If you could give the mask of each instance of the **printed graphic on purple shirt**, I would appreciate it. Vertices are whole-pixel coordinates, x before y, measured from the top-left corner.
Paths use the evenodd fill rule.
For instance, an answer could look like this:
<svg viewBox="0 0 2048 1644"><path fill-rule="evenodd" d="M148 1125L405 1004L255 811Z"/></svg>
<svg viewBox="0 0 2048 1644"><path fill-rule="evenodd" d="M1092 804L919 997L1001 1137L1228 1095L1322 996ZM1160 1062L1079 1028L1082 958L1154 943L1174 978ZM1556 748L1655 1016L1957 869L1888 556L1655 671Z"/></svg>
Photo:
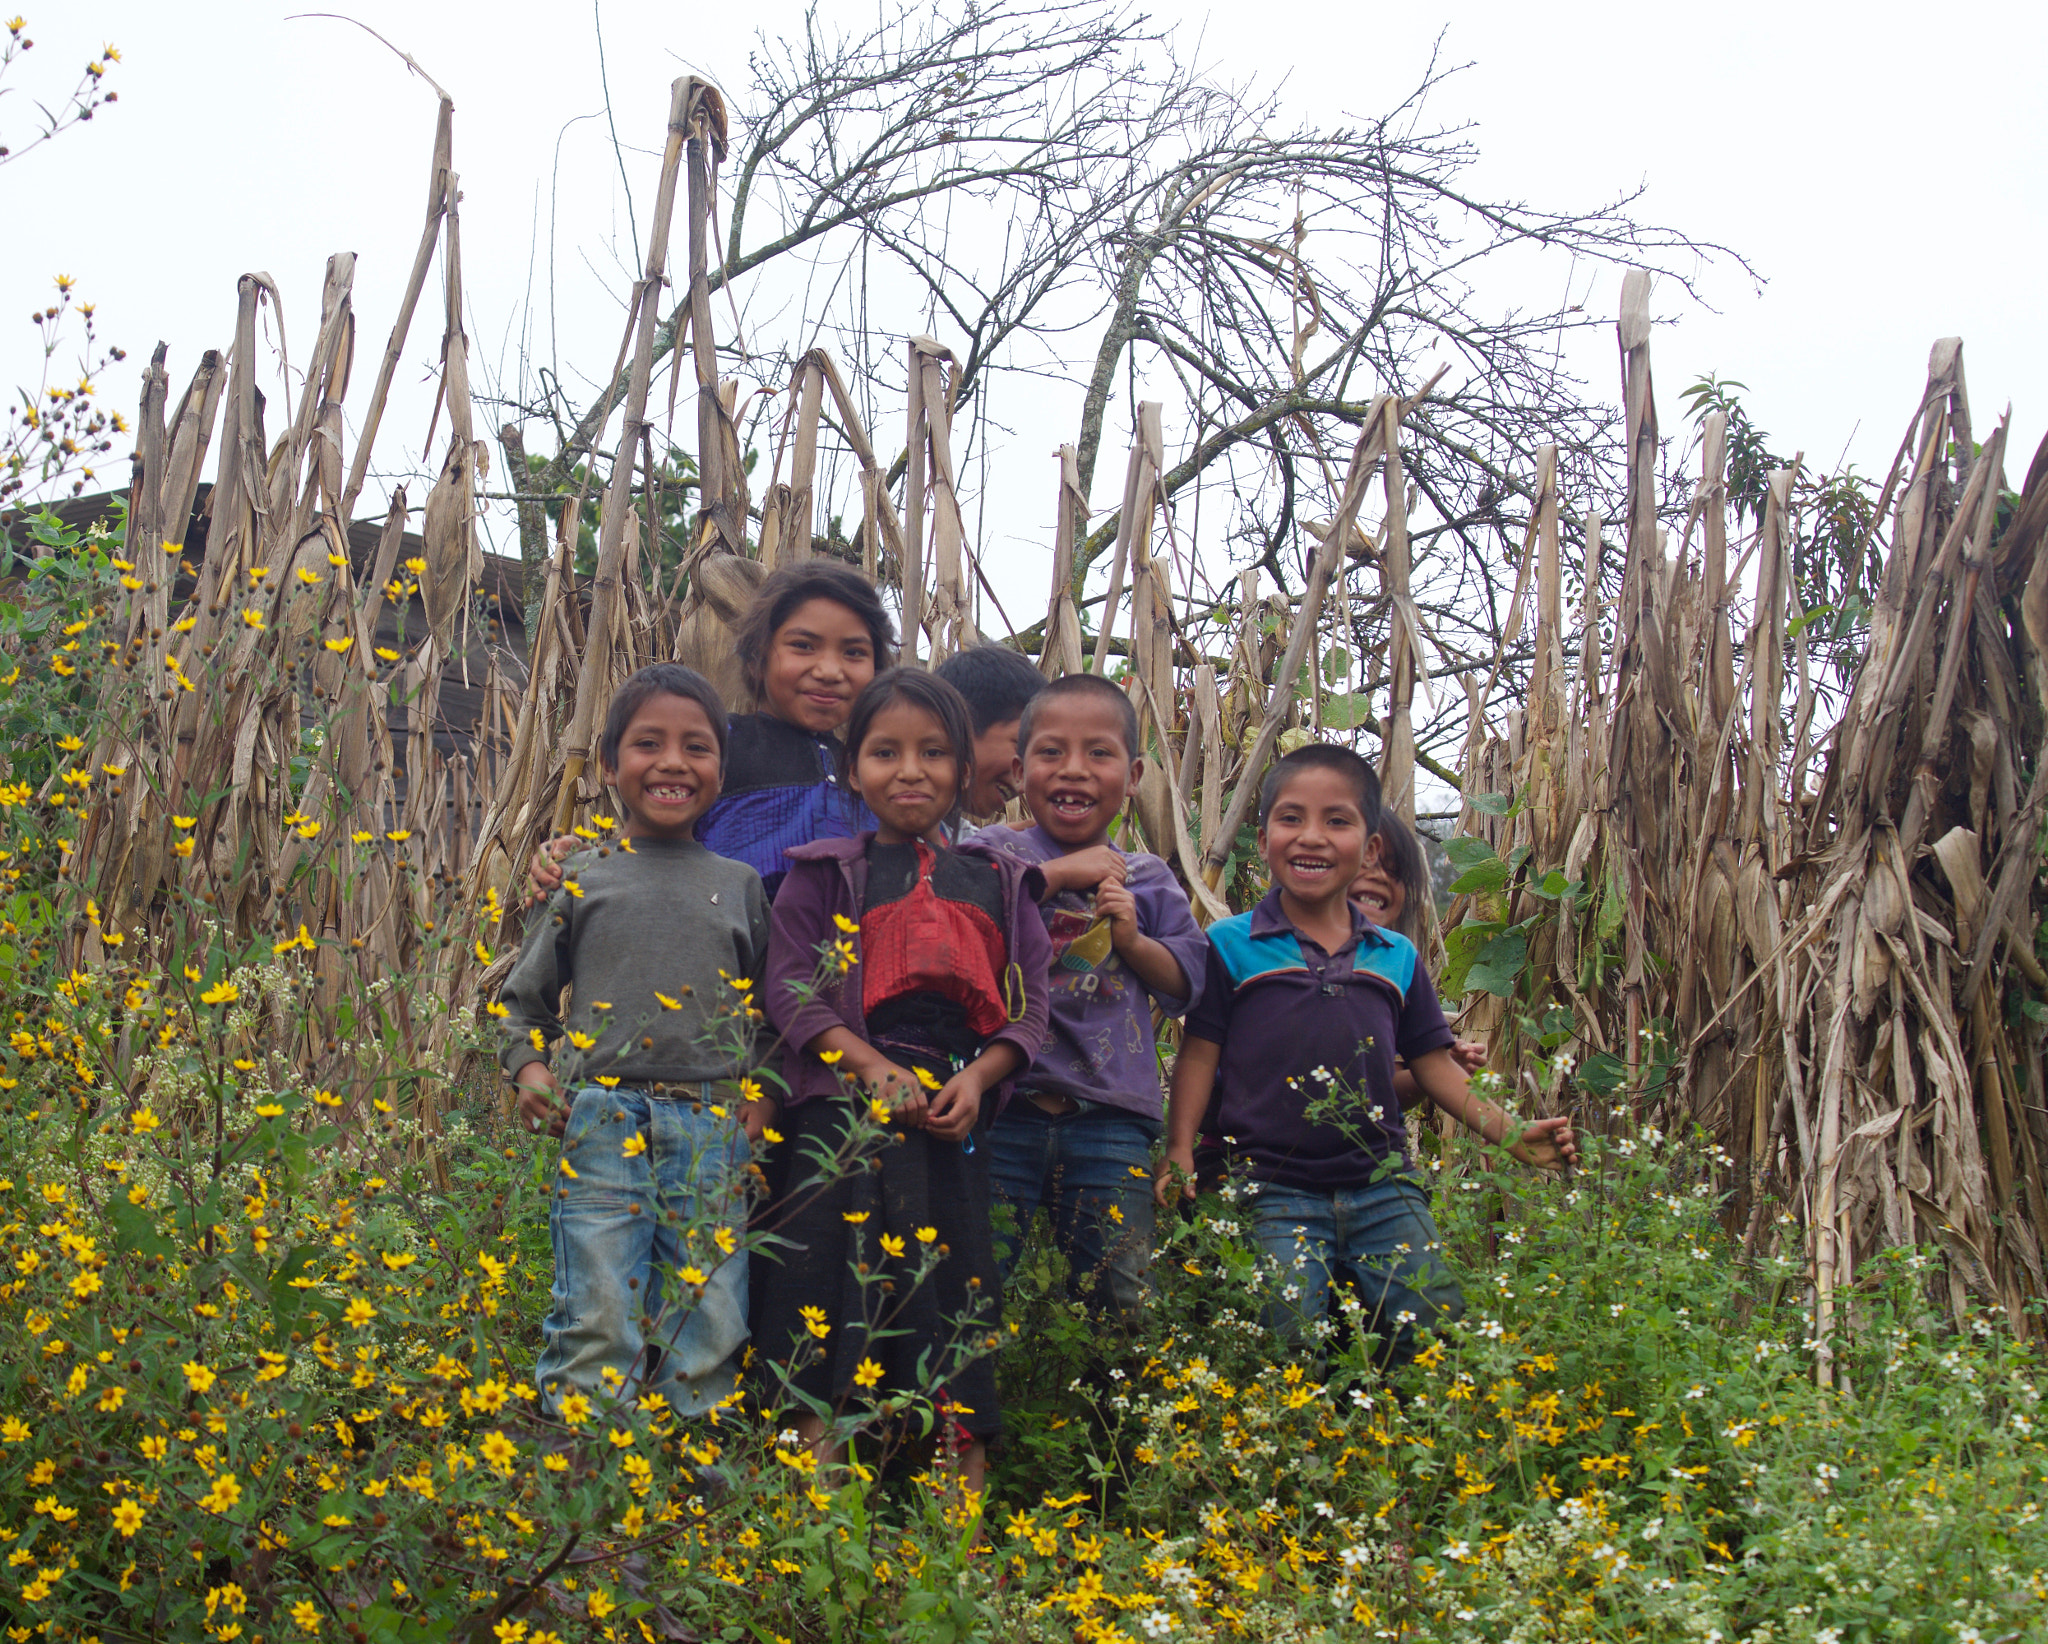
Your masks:
<svg viewBox="0 0 2048 1644"><path fill-rule="evenodd" d="M1168 948L1188 981L1186 995L1154 996L1113 950L1109 920L1095 912L1093 891L1063 891L1039 906L1054 952L1049 981L1050 1031L1036 1062L1019 1080L1019 1088L1115 1108L1156 1124L1163 1116L1163 1093L1158 1067L1153 1009L1178 1017L1190 1006L1203 981L1207 943L1170 868L1159 858L1143 853L1125 853L1126 881L1136 903L1140 931ZM975 835L977 842L1026 862L1041 865L1066 853L1038 827L1018 831L999 824Z"/></svg>

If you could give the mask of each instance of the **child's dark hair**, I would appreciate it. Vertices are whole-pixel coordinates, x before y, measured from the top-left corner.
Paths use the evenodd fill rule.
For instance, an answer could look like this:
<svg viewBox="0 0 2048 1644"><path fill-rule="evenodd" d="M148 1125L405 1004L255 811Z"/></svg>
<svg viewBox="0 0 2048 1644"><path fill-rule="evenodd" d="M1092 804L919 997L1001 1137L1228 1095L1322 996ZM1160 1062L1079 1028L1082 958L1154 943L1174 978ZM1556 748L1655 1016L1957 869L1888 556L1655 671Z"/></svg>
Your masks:
<svg viewBox="0 0 2048 1644"><path fill-rule="evenodd" d="M1380 781L1369 763L1354 750L1330 744L1311 743L1294 750L1273 763L1262 782L1259 795L1258 825L1263 829L1285 783L1308 769L1323 769L1337 773L1353 786L1368 836L1379 831L1382 810Z"/></svg>
<svg viewBox="0 0 2048 1644"><path fill-rule="evenodd" d="M957 819L960 801L971 785L974 771L974 737L970 710L960 691L943 679L916 667L895 667L879 674L856 696L847 725L844 758L850 770L857 762L860 748L876 717L891 705L902 701L927 713L937 721L951 745L959 768L958 787L946 820Z"/></svg>
<svg viewBox="0 0 2048 1644"><path fill-rule="evenodd" d="M635 714L653 696L668 695L699 703L714 730L722 768L726 746L728 710L713 686L699 673L677 662L658 662L637 670L623 682L610 703L600 738L599 753L603 768L617 770L621 741Z"/></svg>
<svg viewBox="0 0 2048 1644"><path fill-rule="evenodd" d="M1392 923L1398 932L1420 945L1434 907L1434 891L1423 850L1415 831L1398 814L1383 808L1376 834L1380 842L1380 868L1403 892L1402 914Z"/></svg>
<svg viewBox="0 0 2048 1644"><path fill-rule="evenodd" d="M934 674L956 688L968 704L977 737L994 726L1021 719L1030 701L1047 687L1047 680L1025 656L1003 645L982 644L958 652L933 668Z"/></svg>
<svg viewBox="0 0 2048 1644"><path fill-rule="evenodd" d="M894 625L873 584L856 569L827 560L812 560L785 566L767 576L738 628L733 642L747 688L758 698L761 691L773 636L800 606L813 599L828 599L846 608L864 624L873 643L877 673L894 665L896 642Z"/></svg>
<svg viewBox="0 0 2048 1644"><path fill-rule="evenodd" d="M1036 715L1052 702L1070 697L1093 697L1113 705L1117 714L1120 734L1127 754L1134 760L1142 755L1137 716L1129 695L1123 688L1102 676L1089 673L1067 674L1049 682L1024 707L1019 728L1018 747L1020 756L1026 753Z"/></svg>

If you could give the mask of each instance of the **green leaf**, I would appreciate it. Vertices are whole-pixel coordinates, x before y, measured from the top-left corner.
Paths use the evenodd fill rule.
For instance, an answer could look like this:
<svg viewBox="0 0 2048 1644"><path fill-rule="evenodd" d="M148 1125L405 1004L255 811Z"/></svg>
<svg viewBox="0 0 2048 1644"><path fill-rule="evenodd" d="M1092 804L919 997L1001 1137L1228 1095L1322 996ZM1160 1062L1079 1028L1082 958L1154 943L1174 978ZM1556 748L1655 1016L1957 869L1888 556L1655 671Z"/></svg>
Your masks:
<svg viewBox="0 0 2048 1644"><path fill-rule="evenodd" d="M1509 814L1512 802L1508 795L1493 793L1465 795L1465 802L1473 809L1483 814L1499 817Z"/></svg>
<svg viewBox="0 0 2048 1644"><path fill-rule="evenodd" d="M1458 876L1449 888L1453 894L1498 891L1507 884L1509 868L1486 841L1460 835L1446 842L1446 852Z"/></svg>
<svg viewBox="0 0 2048 1644"><path fill-rule="evenodd" d="M1622 1087L1626 1079L1626 1064L1610 1053L1601 1051L1590 1054L1579 1067L1577 1077L1579 1084L1593 1094L1604 1097L1612 1095Z"/></svg>
<svg viewBox="0 0 2048 1644"><path fill-rule="evenodd" d="M1446 935L1446 963L1439 980L1439 991L1443 996L1455 998L1467 992L1467 973L1487 943L1507 929L1504 921L1468 920Z"/></svg>
<svg viewBox="0 0 2048 1644"><path fill-rule="evenodd" d="M1502 997L1512 996L1526 964L1528 945L1526 931L1517 928L1504 931L1490 940L1480 949L1465 976L1466 991L1483 991Z"/></svg>

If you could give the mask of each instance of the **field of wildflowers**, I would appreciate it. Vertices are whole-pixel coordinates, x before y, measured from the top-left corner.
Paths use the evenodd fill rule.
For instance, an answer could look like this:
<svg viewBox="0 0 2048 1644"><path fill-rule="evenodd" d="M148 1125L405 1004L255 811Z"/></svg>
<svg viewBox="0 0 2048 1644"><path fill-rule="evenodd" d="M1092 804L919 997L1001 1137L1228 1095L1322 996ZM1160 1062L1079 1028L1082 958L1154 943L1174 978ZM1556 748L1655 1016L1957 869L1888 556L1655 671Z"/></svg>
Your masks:
<svg viewBox="0 0 2048 1644"><path fill-rule="evenodd" d="M896 1455L829 1472L741 1396L706 1418L572 1397L543 1420L529 1384L549 1282L546 1207L556 1163L461 1074L487 1018L419 1033L438 1005L403 974L361 970L305 925L236 929L218 883L195 873L126 932L109 927L77 860L80 798L127 773L90 757L94 676L121 661L99 613L122 571L118 542L46 528L40 557L15 564L0 603L0 1013L0 1628L10 1640L464 1640L1001 1641L1696 1640L1703 1644L1983 1643L2042 1636L2048 1572L2041 1366L2002 1326L1954 1323L1942 1268L1912 1249L1864 1265L1833 1344L1837 1386L1814 1385L1815 1327L1799 1259L1731 1241L1720 1218L1729 1162L1703 1143L1646 1129L1620 1091L1571 1181L1534 1182L1477 1147L1427 1141L1441 1223L1470 1308L1406 1373L1384 1379L1351 1320L1334 1320L1310 1359L1276 1357L1256 1318L1275 1273L1227 1193L1162 1223L1151 1310L1131 1338L1108 1337L1066 1293L1057 1253L1035 1241L1020 1261L998 1340L1010 1428L984 1500ZM373 868L407 885L402 836L323 834L296 870L346 884ZM495 907L462 909L440 882L411 885L423 940L499 944ZM764 1235L709 1225L686 1230L711 1263Z"/></svg>

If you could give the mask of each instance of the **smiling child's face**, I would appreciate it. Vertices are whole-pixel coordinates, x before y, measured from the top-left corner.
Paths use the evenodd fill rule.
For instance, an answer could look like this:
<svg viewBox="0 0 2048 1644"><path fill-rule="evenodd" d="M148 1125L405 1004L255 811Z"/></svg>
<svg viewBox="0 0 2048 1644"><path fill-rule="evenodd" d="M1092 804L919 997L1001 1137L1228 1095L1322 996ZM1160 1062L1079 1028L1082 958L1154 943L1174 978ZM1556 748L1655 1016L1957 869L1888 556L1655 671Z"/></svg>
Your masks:
<svg viewBox="0 0 2048 1644"><path fill-rule="evenodd" d="M1356 785L1337 770L1310 765L1293 774L1279 790L1258 836L1259 848L1276 886L1301 909L1325 911L1341 902L1365 865L1369 839Z"/></svg>
<svg viewBox="0 0 2048 1644"><path fill-rule="evenodd" d="M878 819L877 838L885 844L930 837L952 811L958 796L960 763L943 725L933 714L909 701L896 700L883 707L868 724L852 763L851 786Z"/></svg>
<svg viewBox="0 0 2048 1644"><path fill-rule="evenodd" d="M1375 834L1369 843L1365 863L1348 888L1348 897L1377 927L1390 928L1398 923L1405 909L1405 888L1386 871L1380 835Z"/></svg>
<svg viewBox="0 0 2048 1644"><path fill-rule="evenodd" d="M976 734L974 749L974 777L964 804L965 811L977 818L992 818L1002 811L1022 789L1018 751L1019 718L990 725Z"/></svg>
<svg viewBox="0 0 2048 1644"><path fill-rule="evenodd" d="M634 712L620 739L617 764L604 770L606 778L615 789L628 818L628 838L686 840L694 837L694 825L718 798L721 784L720 745L717 732L703 706L694 699L658 692L648 697Z"/></svg>
<svg viewBox="0 0 2048 1644"><path fill-rule="evenodd" d="M874 677L876 666L874 638L858 613L835 600L817 596L796 607L773 632L763 670L761 696L767 713L818 735L829 734L845 724L857 693Z"/></svg>
<svg viewBox="0 0 2048 1644"><path fill-rule="evenodd" d="M1114 704L1091 692L1043 699L1034 704L1033 727L1029 745L1020 749L1025 800L1034 822L1069 852L1102 843L1143 768L1125 744L1122 717Z"/></svg>

